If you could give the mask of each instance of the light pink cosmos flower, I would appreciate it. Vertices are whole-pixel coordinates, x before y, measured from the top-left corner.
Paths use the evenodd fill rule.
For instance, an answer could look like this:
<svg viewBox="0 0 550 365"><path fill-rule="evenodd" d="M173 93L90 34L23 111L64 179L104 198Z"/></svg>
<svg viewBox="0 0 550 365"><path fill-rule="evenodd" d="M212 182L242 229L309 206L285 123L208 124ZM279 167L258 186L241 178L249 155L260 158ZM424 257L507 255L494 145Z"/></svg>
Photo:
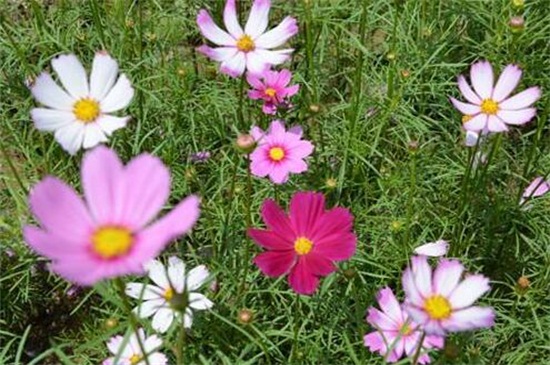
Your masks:
<svg viewBox="0 0 550 365"><path fill-rule="evenodd" d="M522 198L520 204L522 204L528 199L545 195L550 189L550 185L547 180L546 182L543 177L539 176L534 179L525 190L522 195Z"/></svg>
<svg viewBox="0 0 550 365"><path fill-rule="evenodd" d="M371 352L377 352L386 358L388 362L392 363L397 362L404 354L410 358L416 354L422 336L422 332L419 327L411 320L406 312L402 308L391 289L387 287L380 290L377 296L377 300L382 311L379 310L374 307L370 307L368 311L367 322L378 330L364 336L364 345L369 348ZM436 348L442 348L444 344L444 337L428 335L423 340L421 353L417 363L424 364L430 363L430 357L425 353L427 349ZM391 354L387 354L390 348L392 348Z"/></svg>
<svg viewBox="0 0 550 365"><path fill-rule="evenodd" d="M129 274L144 274L144 264L158 255L171 240L189 231L199 217L199 199L195 196L190 196L177 205L171 212L155 222L152 221L167 201L170 190L170 172L159 159L148 154L141 154L124 166L114 151L100 145L84 156L82 166L82 183L85 201L69 186L55 177L47 177L37 184L30 193L29 204L34 216L42 227L26 226L23 233L28 244L38 253L52 259L51 269L69 281L81 285L91 285L103 279Z"/></svg>
<svg viewBox="0 0 550 365"><path fill-rule="evenodd" d="M437 240L439 241L427 243L418 247L414 249L414 253L420 255L435 257L444 256L448 251L449 247L449 243L444 240Z"/></svg>
<svg viewBox="0 0 550 365"><path fill-rule="evenodd" d="M260 76L249 74L247 76L247 81L254 89L248 91L248 94L251 99L256 100L261 99L265 101L262 110L265 114L272 115L276 113L279 106L284 106L289 107L288 98L296 94L299 90L299 85L294 85L287 87L292 77L292 73L288 70L284 69L279 72L277 71L266 71Z"/></svg>
<svg viewBox="0 0 550 365"><path fill-rule="evenodd" d="M126 341L123 336L113 336L106 345L113 356L107 359L103 363L103 365L145 365L148 363L151 365L166 365L168 361L167 357L156 350L162 345L162 341L158 336L154 335L148 336L147 338L143 329L139 329L138 334L146 354L143 353L140 347L136 333L132 333Z"/></svg>
<svg viewBox="0 0 550 365"><path fill-rule="evenodd" d="M442 259L433 273L426 256L414 256L412 260L412 266L406 269L403 275L402 282L406 297L404 307L415 322L422 326L425 332L429 334L444 336L448 332L465 331L480 328L491 327L494 323L495 314L493 308L487 307L471 306L475 301L489 290L489 279L481 275L468 275L460 282L464 269L463 265L457 260Z"/></svg>
<svg viewBox="0 0 550 365"><path fill-rule="evenodd" d="M224 11L223 19L228 32L221 29L215 24L209 13L202 8L197 17L197 24L204 37L220 47L214 48L204 45L198 48L199 52L216 61L221 62L221 72L234 77L239 77L244 73L245 69L252 74L260 74L274 65L278 65L286 61L294 49L270 50L282 45L299 31L296 20L291 17L287 17L276 27L266 32L271 4L271 0L254 0L248 20L243 31L238 21L235 0L227 0Z"/></svg>
<svg viewBox="0 0 550 365"><path fill-rule="evenodd" d="M248 235L260 246L268 250L255 257L254 262L264 274L270 277L277 277L288 274L288 282L292 289L299 294L310 295L314 293L319 283L319 277L326 276L335 271L336 267L333 262L347 260L354 255L356 248L356 237L352 230L353 217L349 210L339 207L326 211L324 194L311 192L297 192L292 198L290 204L290 215L286 214L274 201L269 199L264 201L261 212L263 220L267 226L267 230L255 229L248 229Z"/></svg>
<svg viewBox="0 0 550 365"><path fill-rule="evenodd" d="M458 76L458 87L468 104L451 97L451 101L458 110L465 115L463 127L467 130L474 131L502 132L508 130L508 125L521 125L530 121L536 114L536 108L529 107L541 97L541 90L537 87L532 87L512 97L508 97L519 83L522 73L521 69L515 65L508 65L503 71L495 86L492 65L487 61L480 61L472 65L470 76L473 89L469 86L464 76Z"/></svg>
<svg viewBox="0 0 550 365"><path fill-rule="evenodd" d="M250 157L251 163L250 168L253 175L260 177L269 176L272 181L277 184L282 184L287 181L290 173L298 174L307 171L309 165L303 160L313 152L314 147L312 143L301 139L303 133L301 127L294 127L287 131L281 121L276 120L272 122L269 131L265 133L257 127L254 127L251 133L254 139L258 141L256 149L251 153Z"/></svg>

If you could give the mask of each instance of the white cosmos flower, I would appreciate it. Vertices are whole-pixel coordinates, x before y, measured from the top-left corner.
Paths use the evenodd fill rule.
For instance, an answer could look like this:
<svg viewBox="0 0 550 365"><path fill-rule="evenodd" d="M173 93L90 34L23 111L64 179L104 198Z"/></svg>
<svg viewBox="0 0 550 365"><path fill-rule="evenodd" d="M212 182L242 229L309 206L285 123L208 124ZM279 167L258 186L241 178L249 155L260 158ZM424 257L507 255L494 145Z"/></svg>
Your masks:
<svg viewBox="0 0 550 365"><path fill-rule="evenodd" d="M281 46L298 32L297 20L291 17L287 17L277 26L267 32L269 13L271 5L271 0L255 0L252 5L249 17L243 29L238 21L235 0L227 0L224 10L223 19L227 32L217 26L208 12L202 8L199 12L197 18L197 24L203 36L219 47L211 47L204 45L196 49L201 53L212 59L221 63L221 72L234 77L240 77L247 70L252 74L261 74L273 65L278 65L289 59L293 49L272 50Z"/></svg>
<svg viewBox="0 0 550 365"><path fill-rule="evenodd" d="M159 365L167 365L167 359L165 355L156 351L162 344L162 340L158 336L154 335L146 337L143 329L139 329L138 333L146 353L145 357L139 346L138 338L135 333L131 333L128 339L126 341L123 336L113 336L106 345L113 356L107 359L103 363L103 365L146 365L146 358L150 364Z"/></svg>
<svg viewBox="0 0 550 365"><path fill-rule="evenodd" d="M134 95L134 90L125 74L121 74L117 79L119 69L116 61L107 52L101 51L96 53L93 63L89 83L85 68L74 54L60 55L52 60L52 66L65 90L58 85L47 72L42 72L30 87L32 93L36 100L48 108L35 108L30 112L37 130L54 132L55 138L68 153L74 154L82 148L87 149L107 141L109 136L116 130L125 126L131 117L117 117L109 114L125 108L129 105Z"/></svg>
<svg viewBox="0 0 550 365"><path fill-rule="evenodd" d="M153 260L146 265L149 277L156 285L147 285L139 283L127 283L126 288L126 295L136 299L140 298L144 301L133 310L142 318L153 316L152 327L160 333L166 332L174 320L184 311L184 327L191 328L193 318L193 310L203 310L210 309L214 304L202 294L196 292L208 279L209 273L204 265L198 266L186 273L185 265L182 260L176 257L169 257L167 269L160 261ZM179 307L183 302L184 308Z"/></svg>

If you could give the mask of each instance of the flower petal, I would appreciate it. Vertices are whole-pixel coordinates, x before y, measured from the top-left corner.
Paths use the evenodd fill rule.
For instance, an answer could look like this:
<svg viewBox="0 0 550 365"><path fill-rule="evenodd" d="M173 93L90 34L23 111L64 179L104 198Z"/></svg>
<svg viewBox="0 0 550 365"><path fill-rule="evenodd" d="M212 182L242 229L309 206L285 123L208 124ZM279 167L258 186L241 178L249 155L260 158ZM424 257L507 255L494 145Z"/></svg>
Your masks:
<svg viewBox="0 0 550 365"><path fill-rule="evenodd" d="M113 132L126 126L129 121L130 121L131 117L127 116L128 117L117 117L106 114L102 114L95 122L107 136L110 136Z"/></svg>
<svg viewBox="0 0 550 365"><path fill-rule="evenodd" d="M468 102L472 104L480 105L482 101L480 97L473 91L463 75L458 76L458 86L461 93Z"/></svg>
<svg viewBox="0 0 550 365"><path fill-rule="evenodd" d="M320 255L313 252L310 253L299 258L299 260L305 261L304 264L306 264L310 272L317 276L326 276L332 273L337 270L337 267L333 264L331 260L325 257Z"/></svg>
<svg viewBox="0 0 550 365"><path fill-rule="evenodd" d="M397 300L393 292L389 287L385 287L378 292L377 296L377 300L379 304L381 310L390 318L394 320L398 324L404 321L402 308L400 304Z"/></svg>
<svg viewBox="0 0 550 365"><path fill-rule="evenodd" d="M291 270L288 279L289 284L294 291L299 294L305 295L309 295L313 294L316 290L319 283L319 278L312 273L309 269L307 265L302 262L298 262Z"/></svg>
<svg viewBox="0 0 550 365"><path fill-rule="evenodd" d="M467 277L454 289L450 295L449 300L453 309L460 309L471 306L475 301L490 289L489 283L489 279L482 275L471 275Z"/></svg>
<svg viewBox="0 0 550 365"><path fill-rule="evenodd" d="M132 282L133 283L127 283L125 289L125 294L135 299L141 299L147 301L147 300L156 299L162 298L162 294L163 294L162 290L158 287L152 285Z"/></svg>
<svg viewBox="0 0 550 365"><path fill-rule="evenodd" d="M539 176L534 179L525 190L523 193L523 198L527 198L538 197L543 195L547 193L550 189L550 184L542 179L544 178Z"/></svg>
<svg viewBox="0 0 550 365"><path fill-rule="evenodd" d="M418 290L424 299L428 297L432 294L432 271L431 267L428 262L426 256L413 256L411 259L412 265L411 265L415 283Z"/></svg>
<svg viewBox="0 0 550 365"><path fill-rule="evenodd" d="M446 330L455 332L458 331L467 331L479 328L488 328L494 326L495 313L493 309L488 307L477 307L477 306L453 312L450 318L442 322L442 325Z"/></svg>
<svg viewBox="0 0 550 365"><path fill-rule="evenodd" d="M537 110L536 108L525 108L527 109L515 110L499 110L496 115L505 123L515 125L521 125L529 122L536 116Z"/></svg>
<svg viewBox="0 0 550 365"><path fill-rule="evenodd" d="M129 80L125 74L121 74L116 83L104 98L100 102L100 108L103 113L109 113L117 111L126 108L130 103L134 95L134 90Z"/></svg>
<svg viewBox="0 0 550 365"><path fill-rule="evenodd" d="M188 272L186 279L186 287L187 291L194 291L200 288L208 279L210 274L208 270L205 265L199 265Z"/></svg>
<svg viewBox="0 0 550 365"><path fill-rule="evenodd" d="M450 100L455 108L459 110L462 114L469 115L475 115L481 112L481 109L479 105L470 104L462 102L452 97L451 96Z"/></svg>
<svg viewBox="0 0 550 365"><path fill-rule="evenodd" d="M260 53L253 51L246 54L246 67L249 73L253 75L260 75L270 68L270 64L268 60L264 60Z"/></svg>
<svg viewBox="0 0 550 365"><path fill-rule="evenodd" d="M185 290L185 278L186 270L184 262L179 258L174 256L170 256L168 260L168 265L167 272L169 281L171 285L175 290L176 292L181 293Z"/></svg>
<svg viewBox="0 0 550 365"><path fill-rule="evenodd" d="M213 307L214 303L212 302L202 294L198 293L189 293L189 306L194 309L197 310L205 310L209 309Z"/></svg>
<svg viewBox="0 0 550 365"><path fill-rule="evenodd" d="M471 81L475 91L479 95L481 99L486 99L491 97L493 90L494 81L494 77L493 70L491 64L487 61L480 61L472 65L471 70Z"/></svg>
<svg viewBox="0 0 550 365"><path fill-rule="evenodd" d="M246 58L243 52L238 52L232 57L222 62L220 68L221 72L235 78L240 76L244 73L246 65Z"/></svg>
<svg viewBox="0 0 550 365"><path fill-rule="evenodd" d="M261 213L263 220L267 226L267 228L283 238L288 241L293 242L297 239L297 234L294 230L289 219L284 212L272 199L268 199L263 202Z"/></svg>
<svg viewBox="0 0 550 365"><path fill-rule="evenodd" d="M417 306L422 306L424 301L421 295L416 286L411 268L409 266L404 272L402 278L402 285L408 301Z"/></svg>
<svg viewBox="0 0 550 365"><path fill-rule="evenodd" d="M173 310L168 308L160 308L156 313L153 318L152 325L153 329L161 333L166 332L174 320L175 314Z"/></svg>
<svg viewBox="0 0 550 365"><path fill-rule="evenodd" d="M52 109L40 108L35 108L31 110L31 116L35 125L38 130L45 131L55 131L72 123L76 121L75 115L71 112Z"/></svg>
<svg viewBox="0 0 550 365"><path fill-rule="evenodd" d="M233 38L238 39L243 35L243 30L239 23L237 13L236 7L235 0L227 0L226 4L224 9L223 16L224 23L228 31ZM248 36L250 34L247 32Z"/></svg>
<svg viewBox="0 0 550 365"><path fill-rule="evenodd" d="M346 260L350 258L355 254L357 237L352 231L353 217L347 209L338 207L322 214L321 218L316 222L315 227L311 234L311 238L314 243L313 252L320 254L332 260L339 261Z"/></svg>
<svg viewBox="0 0 550 365"><path fill-rule="evenodd" d="M497 82L492 95L492 99L498 102L502 101L511 94L511 93L518 85L522 75L522 70L518 66L514 65L508 65L502 72Z"/></svg>
<svg viewBox="0 0 550 365"><path fill-rule="evenodd" d="M149 278L157 285L163 290L165 290L170 287L168 280L167 273L165 266L161 262L157 260L152 260L145 264L145 268L148 273Z"/></svg>
<svg viewBox="0 0 550 365"><path fill-rule="evenodd" d="M480 113L467 122L463 125L464 129L471 131L478 132L484 130L486 127L488 119L488 117L486 114Z"/></svg>
<svg viewBox="0 0 550 365"><path fill-rule="evenodd" d="M297 20L291 17L286 17L279 25L267 32L258 37L255 41L256 47L264 49L269 49L276 48L282 45L298 32Z"/></svg>
<svg viewBox="0 0 550 365"><path fill-rule="evenodd" d="M205 9L201 9L197 16L197 24L203 36L212 42L218 45L229 46L236 46L236 40L232 36L221 29L215 24L212 18L209 13Z"/></svg>
<svg viewBox="0 0 550 365"><path fill-rule="evenodd" d="M72 112L74 104L76 100L70 96L54 82L51 76L47 73L43 71L36 79L31 87L31 91L36 100L40 103L51 108L61 110Z"/></svg>
<svg viewBox="0 0 550 365"><path fill-rule="evenodd" d="M264 274L270 277L278 277L287 273L295 263L295 255L294 251L288 250L290 251L268 251L260 254L255 257L253 261Z"/></svg>
<svg viewBox="0 0 550 365"><path fill-rule="evenodd" d="M164 298L155 298L157 299L148 300L144 301L137 307L133 310L136 315L141 318L147 318L156 313L167 304Z"/></svg>
<svg viewBox="0 0 550 365"><path fill-rule="evenodd" d="M458 260L454 260L442 259L439 263L437 267L434 272L433 279L433 292L446 297L457 287L460 280L462 274L464 270L464 266Z"/></svg>
<svg viewBox="0 0 550 365"><path fill-rule="evenodd" d="M526 108L530 106L536 102L541 96L541 89L538 87L531 87L499 103L499 108L506 110L518 110Z"/></svg>
<svg viewBox="0 0 550 365"><path fill-rule="evenodd" d="M283 63L287 61L290 57L292 53L293 49L274 50L274 51L262 49L255 49L254 53L258 54L262 59L272 65L278 65Z"/></svg>
<svg viewBox="0 0 550 365"><path fill-rule="evenodd" d="M415 248L414 253L420 255L435 257L444 256L448 251L449 245L447 241L442 240L438 240L438 241L425 244Z"/></svg>
<svg viewBox="0 0 550 365"><path fill-rule="evenodd" d="M97 100L102 100L112 88L115 83L119 71L118 64L106 51L101 51L96 53L93 61L90 79L90 96Z"/></svg>
<svg viewBox="0 0 550 365"><path fill-rule="evenodd" d="M295 232L297 236L303 236L312 240L312 234L319 220L324 213L325 205L325 199L323 193L305 192L296 192L293 196L290 202L290 220Z"/></svg>
<svg viewBox="0 0 550 365"><path fill-rule="evenodd" d="M386 313L379 310L371 306L368 310L368 314L366 319L369 324L377 329L384 331L398 331L400 326L400 322L398 322L394 319L386 314Z"/></svg>
<svg viewBox="0 0 550 365"><path fill-rule="evenodd" d="M259 36L264 33L267 28L268 24L269 14L271 4L270 0L255 0L252 6L249 16L248 20L245 26L245 33L253 39L255 39Z"/></svg>
<svg viewBox="0 0 550 365"><path fill-rule="evenodd" d="M271 250L282 251L287 250L291 250L293 247L293 242L285 239L278 235L273 232L264 230L249 228L248 233L249 237L262 247Z"/></svg>
<svg viewBox="0 0 550 365"><path fill-rule="evenodd" d="M82 147L85 135L85 124L78 122L74 122L56 130L55 135L54 133L55 138L65 151L72 155L76 154Z"/></svg>
<svg viewBox="0 0 550 365"><path fill-rule="evenodd" d="M66 55L61 55L53 59L51 63L53 68L56 72L58 77L62 84L72 97L76 99L84 98L89 95L89 90L86 72L82 64L74 54L70 54Z"/></svg>
<svg viewBox="0 0 550 365"><path fill-rule="evenodd" d="M198 47L197 50L199 52L213 60L220 62L228 61L232 58L240 51L235 47L222 47L212 48L203 44L202 46Z"/></svg>
<svg viewBox="0 0 550 365"><path fill-rule="evenodd" d="M495 133L508 131L508 127L506 125L501 119L494 115L490 115L488 119L487 128L489 132L493 132Z"/></svg>
<svg viewBox="0 0 550 365"><path fill-rule="evenodd" d="M96 146L101 143L107 142L108 138L103 131L100 126L95 123L89 123L84 126L84 137L82 146L85 150Z"/></svg>

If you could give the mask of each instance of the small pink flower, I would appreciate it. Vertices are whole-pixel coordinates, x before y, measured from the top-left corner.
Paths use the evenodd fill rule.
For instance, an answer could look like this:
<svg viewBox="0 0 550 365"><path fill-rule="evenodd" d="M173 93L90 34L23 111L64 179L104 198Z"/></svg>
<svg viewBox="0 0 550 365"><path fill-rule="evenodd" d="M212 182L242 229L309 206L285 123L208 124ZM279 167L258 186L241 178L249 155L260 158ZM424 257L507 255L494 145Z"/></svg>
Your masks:
<svg viewBox="0 0 550 365"><path fill-rule="evenodd" d="M415 322L422 326L427 334L444 336L448 332L468 331L473 329L493 326L495 314L493 308L487 307L471 306L475 301L489 290L489 280L482 275L470 275L461 280L464 269L463 265L457 260L442 259L433 273L426 256L414 256L412 260L412 266L406 269L403 275L402 282L406 297L404 307Z"/></svg>
<svg viewBox="0 0 550 365"><path fill-rule="evenodd" d="M227 0L224 11L223 19L228 32L221 29L215 24L209 13L202 8L197 17L197 24L204 37L220 47L214 48L204 45L197 50L210 58L221 63L220 71L233 77L240 77L246 70L253 74L261 74L273 65L279 65L288 59L294 49L270 50L279 47L298 32L297 21L291 17L287 17L276 27L266 32L271 4L271 0L254 0L248 20L243 30L238 21L235 0Z"/></svg>
<svg viewBox="0 0 550 365"><path fill-rule="evenodd" d="M272 181L277 184L282 184L287 181L290 173L298 174L307 171L308 167L304 159L310 155L313 151L314 147L312 143L301 139L303 130L299 127L294 127L286 131L282 122L277 120L272 122L269 130L266 134L259 127L253 127L251 131L251 136L259 143L250 156L251 164L250 166L252 174L259 177L269 176Z"/></svg>
<svg viewBox="0 0 550 365"><path fill-rule="evenodd" d="M260 76L249 74L247 76L247 81L255 90L249 90L248 94L251 99L256 100L261 99L265 101L262 109L263 113L272 115L276 114L278 106L285 106L289 107L288 98L296 94L299 89L299 85L286 86L291 82L292 74L289 70L284 69L279 72L275 71L266 71Z"/></svg>
<svg viewBox="0 0 550 365"><path fill-rule="evenodd" d="M114 151L100 145L84 156L82 166L82 184L86 202L69 186L55 177L46 177L33 188L29 197L30 208L41 227L29 226L24 227L24 239L38 253L52 259L52 270L69 281L81 285L91 285L103 279L129 274L144 274L144 264L158 255L171 240L188 232L199 217L199 199L195 196L188 197L157 222L152 221L167 201L170 190L170 172L159 159L148 154L141 154L124 166Z"/></svg>
<svg viewBox="0 0 550 365"><path fill-rule="evenodd" d="M369 348L371 352L379 352L380 355L387 357L387 361L391 363L397 362L405 354L410 358L416 353L422 336L422 332L418 325L413 322L402 308L390 288L386 287L379 291L377 298L381 311L373 307L369 307L367 322L373 326L377 331L372 332L364 336L364 345ZM418 361L421 364L425 364L430 363L430 357L424 352L431 348L442 348L444 344L444 337L427 335L422 344L422 351ZM388 350L392 348L391 352L388 356Z"/></svg>
<svg viewBox="0 0 550 365"><path fill-rule="evenodd" d="M288 274L288 282L292 289L299 294L310 295L314 293L319 283L319 277L326 276L335 271L336 267L333 262L347 260L354 255L356 248L356 237L352 230L353 216L347 209L338 207L325 211L325 198L321 193L305 192L297 192L292 198L290 204L290 212L288 216L272 199L264 201L261 214L264 221L267 226L267 230L249 229L248 234L257 244L267 250L255 257L254 262L264 274L270 277L277 277Z"/></svg>
<svg viewBox="0 0 550 365"><path fill-rule="evenodd" d="M508 97L519 83L522 73L521 69L515 65L508 65L503 71L495 86L492 65L487 61L480 61L472 65L470 77L473 89L469 86L464 76L459 76L458 81L459 89L468 103L461 102L454 98L449 98L454 106L463 114L467 116L464 120L464 129L476 132L480 131L499 132L508 131L508 125L521 125L530 121L536 114L536 108L530 107L541 97L541 91L539 87L532 87L512 97Z"/></svg>
<svg viewBox="0 0 550 365"><path fill-rule="evenodd" d="M418 247L414 249L414 253L420 255L435 257L444 256L448 252L449 246L448 242L444 240L437 240L439 241L427 243Z"/></svg>
<svg viewBox="0 0 550 365"><path fill-rule="evenodd" d="M538 197L546 194L550 189L550 184L546 181L544 181L544 178L539 176L533 180L523 193L522 198L520 204L523 204L524 201L531 198Z"/></svg>

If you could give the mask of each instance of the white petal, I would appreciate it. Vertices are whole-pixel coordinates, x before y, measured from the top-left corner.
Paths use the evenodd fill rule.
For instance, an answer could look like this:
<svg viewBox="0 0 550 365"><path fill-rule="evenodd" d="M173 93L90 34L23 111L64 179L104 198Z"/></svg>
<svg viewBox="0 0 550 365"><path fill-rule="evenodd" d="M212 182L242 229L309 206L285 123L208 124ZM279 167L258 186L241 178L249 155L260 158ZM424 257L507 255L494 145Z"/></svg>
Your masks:
<svg viewBox="0 0 550 365"><path fill-rule="evenodd" d="M235 47L221 47L213 48L203 45L199 47L198 46L197 51L214 60L219 62L223 62L228 60L232 58L240 51Z"/></svg>
<svg viewBox="0 0 550 365"><path fill-rule="evenodd" d="M481 99L486 99L491 97L493 89L494 83L494 77L493 70L491 64L487 61L480 61L471 66L471 81L475 91L479 95Z"/></svg>
<svg viewBox="0 0 550 365"><path fill-rule="evenodd" d="M103 114L97 119L95 123L99 126L106 135L109 136L115 131L126 126L131 117L127 116L128 117L117 117L105 114Z"/></svg>
<svg viewBox="0 0 550 365"><path fill-rule="evenodd" d="M86 149L92 148L101 143L107 142L108 140L106 136L100 127L100 126L95 123L87 123L85 126L84 133L83 148Z"/></svg>
<svg viewBox="0 0 550 365"><path fill-rule="evenodd" d="M184 327L186 328L190 328L192 327L193 319L193 314L191 310L189 309L188 308L185 312L184 317Z"/></svg>
<svg viewBox="0 0 550 365"><path fill-rule="evenodd" d="M197 310L205 310L209 309L213 307L214 303L212 302L202 294L198 293L189 293L189 306L194 309Z"/></svg>
<svg viewBox="0 0 550 365"><path fill-rule="evenodd" d="M184 291L185 273L185 265L183 261L175 256L171 256L169 259L168 268L168 274L170 281L176 292L181 293Z"/></svg>
<svg viewBox="0 0 550 365"><path fill-rule="evenodd" d="M268 24L268 20L271 4L270 0L255 0L252 6L249 16L248 20L245 26L245 33L250 36L254 39L264 33L267 28Z"/></svg>
<svg viewBox="0 0 550 365"><path fill-rule="evenodd" d="M235 0L228 0L226 3L223 14L224 23L230 35L236 39L239 39L243 34L243 30L238 21L238 18L236 8Z"/></svg>
<svg viewBox="0 0 550 365"><path fill-rule="evenodd" d="M100 102L100 108L103 113L109 113L117 111L126 108L130 103L134 95L134 90L125 74L121 74L118 80L114 86L106 96Z"/></svg>
<svg viewBox="0 0 550 365"><path fill-rule="evenodd" d="M277 48L282 45L298 32L298 28L297 24L296 19L290 17L286 17L278 26L263 34L256 39L255 42L256 47L267 49Z"/></svg>
<svg viewBox="0 0 550 365"><path fill-rule="evenodd" d="M488 117L486 114L481 114L481 113L475 116L467 122L463 124L463 127L467 130L477 132L481 131L486 128Z"/></svg>
<svg viewBox="0 0 550 365"><path fill-rule="evenodd" d="M449 298L453 310L460 309L470 306L480 297L490 289L489 283L489 279L479 274L477 275L471 275L467 277L454 289Z"/></svg>
<svg viewBox="0 0 550 365"><path fill-rule="evenodd" d="M467 82L464 76L460 75L458 78L458 83L459 89L462 94L470 103L480 105L482 101L480 97L473 91Z"/></svg>
<svg viewBox="0 0 550 365"><path fill-rule="evenodd" d="M454 107L459 110L462 114L469 115L475 115L479 113L480 113L481 109L479 105L476 105L462 102L456 99L451 97L450 99Z"/></svg>
<svg viewBox="0 0 550 365"><path fill-rule="evenodd" d="M154 299L145 301L133 310L140 318L146 318L157 312L165 307L166 302L163 297L158 299Z"/></svg>
<svg viewBox="0 0 550 365"><path fill-rule="evenodd" d="M465 145L468 147L473 147L478 143L479 137L479 133L470 131L466 131L465 141Z"/></svg>
<svg viewBox="0 0 550 365"><path fill-rule="evenodd" d="M493 91L492 98L494 100L497 102L501 102L505 98L509 96L512 91L516 88L521 78L522 70L518 66L514 65L508 65L503 71L500 76L497 82Z"/></svg>
<svg viewBox="0 0 550 365"><path fill-rule="evenodd" d="M439 263L434 273L433 278L433 288L434 292L443 296L447 297L457 286L461 276L464 269L463 265L457 260L442 259Z"/></svg>
<svg viewBox="0 0 550 365"><path fill-rule="evenodd" d="M495 133L508 131L508 128L505 123L498 118L498 117L494 115L490 115L488 119L487 128L490 132L495 132Z"/></svg>
<svg viewBox="0 0 550 365"><path fill-rule="evenodd" d="M272 65L278 65L283 63L287 61L292 53L294 49L286 49L273 51L260 49L257 49L253 52L260 55L262 59Z"/></svg>
<svg viewBox="0 0 550 365"><path fill-rule="evenodd" d="M126 295L136 299L149 300L162 298L163 289L152 285L147 285L140 283L133 283L135 282L126 284L125 291Z"/></svg>
<svg viewBox="0 0 550 365"><path fill-rule="evenodd" d="M246 67L248 71L251 75L259 76L263 73L270 68L270 64L265 60L263 58L260 53L256 52L250 52L246 54Z"/></svg>
<svg viewBox="0 0 550 365"><path fill-rule="evenodd" d="M55 138L60 144L69 154L73 155L82 148L82 144L84 139L84 135L85 127L83 123L79 122L74 122L63 127L59 129L55 132Z"/></svg>
<svg viewBox="0 0 550 365"><path fill-rule="evenodd" d="M89 96L89 90L86 72L82 64L74 54L70 54L68 55L60 55L52 60L52 66L60 80L62 84L69 93L72 96L76 99L83 98Z"/></svg>
<svg viewBox="0 0 550 365"><path fill-rule="evenodd" d="M157 331L161 333L166 332L172 323L174 319L174 310L166 308L162 308L154 315L152 323L152 327Z"/></svg>
<svg viewBox="0 0 550 365"><path fill-rule="evenodd" d="M60 87L56 84L48 73L42 72L36 79L31 87L31 91L36 100L42 104L51 108L68 111L72 112L74 104L76 100L70 96Z"/></svg>
<svg viewBox="0 0 550 365"><path fill-rule="evenodd" d="M121 344L124 338L121 336L114 336L107 342L107 346L110 352L114 355L116 355L120 350Z"/></svg>
<svg viewBox="0 0 550 365"><path fill-rule="evenodd" d="M193 269L187 274L187 278L186 282L187 286L186 290L190 292L196 290L204 284L208 278L209 272L205 265L199 265Z"/></svg>
<svg viewBox="0 0 550 365"><path fill-rule="evenodd" d="M205 9L201 9L197 16L197 23L200 30L204 37L205 37L212 42L218 45L229 46L236 46L236 40L229 34L218 27L214 22L212 18L209 13Z"/></svg>
<svg viewBox="0 0 550 365"><path fill-rule="evenodd" d="M146 264L145 267L148 272L149 278L162 289L165 290L170 287L168 282L166 270L164 266L160 261L156 260L152 260Z"/></svg>
<svg viewBox="0 0 550 365"><path fill-rule="evenodd" d="M442 240L438 240L438 241L425 244L418 247L414 250L415 255L416 254L434 257L444 256L448 251L449 245L447 241Z"/></svg>
<svg viewBox="0 0 550 365"><path fill-rule="evenodd" d="M530 121L535 117L537 112L536 108L528 108L520 110L498 110L497 115L505 124L519 125L524 124Z"/></svg>
<svg viewBox="0 0 550 365"><path fill-rule="evenodd" d="M90 79L90 96L97 100L102 100L105 96L112 88L117 78L119 68L117 63L107 52L97 52L94 58L92 68Z"/></svg>
<svg viewBox="0 0 550 365"><path fill-rule="evenodd" d="M40 108L35 108L31 110L31 116L34 122L35 126L38 130L47 131L54 131L76 121L75 115L71 112L52 109Z"/></svg>
<svg viewBox="0 0 550 365"><path fill-rule="evenodd" d="M144 345L143 343L146 353L151 353L155 350L162 346L162 340L156 335L152 335L146 339Z"/></svg>
<svg viewBox="0 0 550 365"><path fill-rule="evenodd" d="M517 110L526 108L530 106L536 102L541 96L541 89L538 87L531 87L499 103L499 108L507 110Z"/></svg>
<svg viewBox="0 0 550 365"><path fill-rule="evenodd" d="M427 260L427 257L423 256L413 256L411 260L412 262L412 268L414 279L415 284L422 297L427 298L432 294L432 269Z"/></svg>
<svg viewBox="0 0 550 365"><path fill-rule="evenodd" d="M246 60L245 56L243 52L237 52L232 58L225 61L221 63L221 67L220 68L221 72L233 77L237 77L241 76L244 72L246 64Z"/></svg>

